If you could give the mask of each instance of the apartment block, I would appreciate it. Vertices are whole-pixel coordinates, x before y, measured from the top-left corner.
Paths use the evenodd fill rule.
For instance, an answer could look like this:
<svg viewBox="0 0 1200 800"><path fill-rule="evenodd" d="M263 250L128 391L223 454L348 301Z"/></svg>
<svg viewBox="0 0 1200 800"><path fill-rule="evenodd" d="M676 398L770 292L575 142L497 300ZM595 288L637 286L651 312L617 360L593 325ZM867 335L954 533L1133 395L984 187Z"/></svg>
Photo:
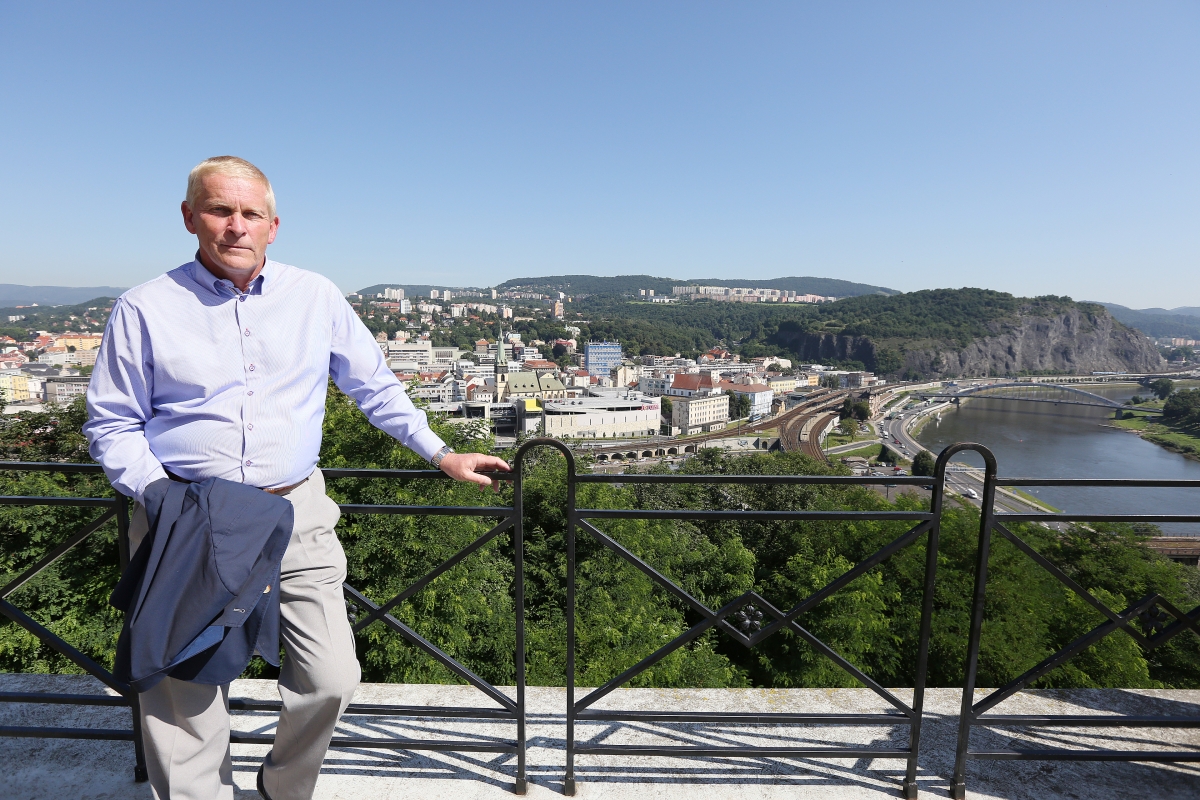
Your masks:
<svg viewBox="0 0 1200 800"><path fill-rule="evenodd" d="M721 393L716 395L672 398L672 427L678 428L683 435L723 429L729 421L729 396Z"/></svg>

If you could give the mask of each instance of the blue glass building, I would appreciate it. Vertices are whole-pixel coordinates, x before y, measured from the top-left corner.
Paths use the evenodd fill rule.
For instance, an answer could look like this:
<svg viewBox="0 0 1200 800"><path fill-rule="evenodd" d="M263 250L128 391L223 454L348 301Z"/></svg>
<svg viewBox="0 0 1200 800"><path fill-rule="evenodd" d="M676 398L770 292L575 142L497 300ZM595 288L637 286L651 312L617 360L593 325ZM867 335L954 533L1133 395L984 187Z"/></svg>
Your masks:
<svg viewBox="0 0 1200 800"><path fill-rule="evenodd" d="M613 368L620 366L622 362L622 349L619 342L602 341L598 342L592 341L585 344L585 368L591 376L607 376Z"/></svg>

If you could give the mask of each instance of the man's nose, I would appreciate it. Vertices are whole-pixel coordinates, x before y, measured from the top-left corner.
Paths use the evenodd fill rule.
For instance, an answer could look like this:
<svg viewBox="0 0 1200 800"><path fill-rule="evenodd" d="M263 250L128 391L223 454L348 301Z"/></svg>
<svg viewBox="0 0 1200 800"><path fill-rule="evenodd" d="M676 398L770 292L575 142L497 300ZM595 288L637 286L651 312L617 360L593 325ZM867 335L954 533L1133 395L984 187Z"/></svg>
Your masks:
<svg viewBox="0 0 1200 800"><path fill-rule="evenodd" d="M227 234L231 234L239 238L247 233L247 228L244 217L240 214L235 213L229 216L226 231Z"/></svg>

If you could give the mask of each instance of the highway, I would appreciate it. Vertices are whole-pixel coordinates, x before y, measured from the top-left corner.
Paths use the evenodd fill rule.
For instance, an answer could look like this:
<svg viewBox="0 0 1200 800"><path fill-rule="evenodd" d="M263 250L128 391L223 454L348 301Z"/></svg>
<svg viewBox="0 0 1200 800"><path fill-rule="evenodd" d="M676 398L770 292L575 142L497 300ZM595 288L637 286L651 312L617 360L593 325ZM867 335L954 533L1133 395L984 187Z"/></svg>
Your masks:
<svg viewBox="0 0 1200 800"><path fill-rule="evenodd" d="M917 442L908 429L932 406L898 411L893 420L881 420L878 424L888 445L904 457L910 459L920 452L927 449ZM947 471L947 488L961 496L965 500L978 507L982 505L984 471L961 462L951 462ZM1007 489L997 488L994 510L1000 513L1041 513L1047 510ZM938 454L930 452L935 458Z"/></svg>

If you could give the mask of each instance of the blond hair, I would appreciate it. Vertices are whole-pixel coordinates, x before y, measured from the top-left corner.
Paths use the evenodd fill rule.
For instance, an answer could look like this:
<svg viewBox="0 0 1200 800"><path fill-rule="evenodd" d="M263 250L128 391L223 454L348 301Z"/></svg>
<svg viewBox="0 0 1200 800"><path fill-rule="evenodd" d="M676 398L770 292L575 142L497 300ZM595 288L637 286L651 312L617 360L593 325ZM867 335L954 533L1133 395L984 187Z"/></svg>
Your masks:
<svg viewBox="0 0 1200 800"><path fill-rule="evenodd" d="M193 208L204 177L211 174L218 174L261 181L266 186L266 199L269 217L274 218L276 214L276 201L270 181L262 171L250 162L235 156L226 155L209 158L196 165L189 174L185 201Z"/></svg>

